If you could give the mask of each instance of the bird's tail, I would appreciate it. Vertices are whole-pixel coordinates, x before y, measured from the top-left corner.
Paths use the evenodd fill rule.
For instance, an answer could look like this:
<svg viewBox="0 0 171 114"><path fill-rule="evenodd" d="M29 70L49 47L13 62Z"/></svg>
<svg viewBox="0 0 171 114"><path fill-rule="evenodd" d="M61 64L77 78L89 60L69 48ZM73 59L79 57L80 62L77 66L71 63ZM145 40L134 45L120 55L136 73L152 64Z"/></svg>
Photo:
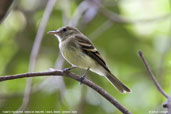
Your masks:
<svg viewBox="0 0 171 114"><path fill-rule="evenodd" d="M106 73L106 76L109 81L121 92L124 93L130 92L132 91L117 78L117 77L110 73Z"/></svg>

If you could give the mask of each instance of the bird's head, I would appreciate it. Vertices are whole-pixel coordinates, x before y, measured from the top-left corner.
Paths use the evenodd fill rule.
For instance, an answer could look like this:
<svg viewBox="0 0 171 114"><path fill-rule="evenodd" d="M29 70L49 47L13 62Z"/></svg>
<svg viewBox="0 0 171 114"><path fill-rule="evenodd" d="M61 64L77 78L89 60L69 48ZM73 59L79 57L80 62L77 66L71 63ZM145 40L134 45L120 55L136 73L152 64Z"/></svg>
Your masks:
<svg viewBox="0 0 171 114"><path fill-rule="evenodd" d="M73 35L80 34L80 31L76 28L72 26L64 26L60 28L55 31L49 31L48 34L51 34L55 36L60 40L58 41L62 41L72 36Z"/></svg>

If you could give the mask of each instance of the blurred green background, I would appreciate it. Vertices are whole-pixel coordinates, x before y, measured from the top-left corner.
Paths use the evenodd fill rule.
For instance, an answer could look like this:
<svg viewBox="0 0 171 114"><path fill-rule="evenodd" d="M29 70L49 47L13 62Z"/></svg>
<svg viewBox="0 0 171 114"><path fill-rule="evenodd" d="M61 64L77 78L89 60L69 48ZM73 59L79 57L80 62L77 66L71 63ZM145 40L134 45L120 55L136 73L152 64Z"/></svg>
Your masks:
<svg viewBox="0 0 171 114"><path fill-rule="evenodd" d="M36 65L34 71L48 71L49 68L57 67L63 60L60 56L58 46L58 40L54 37L47 34L48 31L57 29L62 26L74 21L77 20L76 26L87 36L91 39L98 50L106 61L113 74L117 75L125 84L132 89L132 93L128 94L122 94L115 89L104 77L101 77L90 71L87 78L103 88L108 92L130 111L135 114L147 114L151 111L163 110L162 105L165 101L164 97L158 92L147 72L140 58L137 54L138 50L142 50L154 74L166 93L170 94L171 66L171 17L169 16L171 12L170 6L171 2L167 0L95 0L100 2L106 10L108 10L128 20L133 20L133 24L126 24L110 22L109 19L99 12L97 6L89 0L82 1L80 0L57 0L44 32L41 46L36 61ZM1 76L28 72L28 68L30 59L30 55L34 40L41 22L48 0L19 0L14 2L13 7L0 25L0 74ZM85 86L74 80L68 78L50 77L37 77L33 79L32 92L28 109L34 111L52 111L56 110L61 111L66 111L70 110L75 111L79 114L121 114L117 109L105 99L93 90ZM19 79L2 82L0 82L0 111L15 111L21 106L27 79ZM80 75L85 71L78 69L72 71ZM63 68L71 66L65 62ZM81 13L80 17L75 13L77 12Z"/></svg>

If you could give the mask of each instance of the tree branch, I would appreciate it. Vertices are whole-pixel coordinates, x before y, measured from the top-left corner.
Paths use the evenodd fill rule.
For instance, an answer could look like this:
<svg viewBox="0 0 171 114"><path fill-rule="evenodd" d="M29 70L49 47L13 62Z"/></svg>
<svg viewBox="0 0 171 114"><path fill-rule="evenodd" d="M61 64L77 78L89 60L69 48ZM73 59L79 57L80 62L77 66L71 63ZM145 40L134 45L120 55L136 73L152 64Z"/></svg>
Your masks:
<svg viewBox="0 0 171 114"><path fill-rule="evenodd" d="M43 36L44 31L49 19L51 13L55 4L56 0L49 0L46 6L45 11L43 15L43 18L42 19L37 33L36 36L32 49L30 58L29 67L29 72L30 72L34 71L35 67L35 65L38 54L41 44ZM22 104L18 110L24 110L28 107L29 103L30 96L32 89L32 80L31 78L27 80L25 91Z"/></svg>
<svg viewBox="0 0 171 114"><path fill-rule="evenodd" d="M95 40L108 29L114 24L110 21L108 20L101 25L93 32L89 35L87 36L90 38L92 39L90 40Z"/></svg>
<svg viewBox="0 0 171 114"><path fill-rule="evenodd" d="M52 75L55 76L63 76L71 78L75 80L80 81L80 76L77 75L71 72L67 71L68 72L64 72L61 70L54 70L56 71L42 72L35 72L27 73L12 75L4 76L0 76L0 82L4 81L17 79L22 78L31 77L46 76ZM111 103L117 108L124 114L133 114L130 112L115 99L108 93L102 88L98 86L89 80L87 79L85 79L81 82L84 84L95 90L97 92L107 100Z"/></svg>
<svg viewBox="0 0 171 114"><path fill-rule="evenodd" d="M111 11L107 9L102 5L94 0L94 2L96 2L96 6L97 5L99 9L99 13L100 13L104 16L108 18L111 22L115 23L124 24L139 24L143 23L142 24L146 23L150 23L156 21L158 21L169 18L170 16L171 18L171 14L170 13L160 16L152 18L146 19L133 20L125 18L115 13L114 13Z"/></svg>
<svg viewBox="0 0 171 114"><path fill-rule="evenodd" d="M150 68L150 67L145 59L144 55L143 55L142 51L139 51L138 53L142 60L145 66L153 81L156 87L160 93L164 96L166 96L164 97L168 99L168 96L161 87L160 85L155 78L155 77Z"/></svg>

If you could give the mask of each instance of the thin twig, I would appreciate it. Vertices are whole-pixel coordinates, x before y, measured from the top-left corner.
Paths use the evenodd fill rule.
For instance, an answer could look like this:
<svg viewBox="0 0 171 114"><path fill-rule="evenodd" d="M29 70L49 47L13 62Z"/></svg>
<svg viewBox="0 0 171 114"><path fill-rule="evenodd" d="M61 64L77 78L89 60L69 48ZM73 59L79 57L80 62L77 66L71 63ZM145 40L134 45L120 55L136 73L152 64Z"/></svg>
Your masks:
<svg viewBox="0 0 171 114"><path fill-rule="evenodd" d="M70 18L70 22L69 20L68 24L74 26L78 26L79 21L81 18L83 13L87 10L88 6L87 2L86 1L82 1L79 5L75 11L73 16L71 20Z"/></svg>
<svg viewBox="0 0 171 114"><path fill-rule="evenodd" d="M99 12L106 17L112 22L122 24L140 24L149 23L162 20L165 19L169 19L167 18L171 17L171 15L169 14L167 14L160 16L152 18L146 19L133 20L125 18L117 14L103 8L104 9L100 8Z"/></svg>
<svg viewBox="0 0 171 114"><path fill-rule="evenodd" d="M145 66L153 81L156 87L160 93L164 96L166 97L164 98L168 98L168 96L161 87L160 85L155 78L155 77L150 68L150 67L145 59L144 55L143 55L142 51L139 51L138 53L142 60Z"/></svg>
<svg viewBox="0 0 171 114"><path fill-rule="evenodd" d="M109 28L114 24L112 22L108 20L108 21L105 22L101 25L93 32L87 37L91 38L91 40L95 40L97 38L102 34Z"/></svg>
<svg viewBox="0 0 171 114"><path fill-rule="evenodd" d="M67 71L68 72L64 72L61 70L54 70L56 71L42 72L36 72L26 73L14 75L2 76L0 76L0 82L4 81L17 79L22 78L31 77L46 76L52 75L55 76L63 76L71 78L80 82L81 80L80 76L77 75L71 72ZM117 108L124 114L131 114L131 112L130 112L115 99L110 95L105 90L94 83L87 79L85 79L81 82L84 84L95 90L97 92L107 100L111 103Z"/></svg>
<svg viewBox="0 0 171 114"><path fill-rule="evenodd" d="M155 21L159 21L165 19L169 19L167 18L171 17L171 14L169 14L171 13L160 16L152 18L146 19L133 20L125 18L107 9L102 5L98 2L96 2L96 4L99 8L99 13L100 13L104 16L108 18L111 22L115 23L124 24L139 24L150 23Z"/></svg>
<svg viewBox="0 0 171 114"><path fill-rule="evenodd" d="M46 7L42 20L40 24L40 26L36 35L36 36L33 46L30 58L29 68L29 72L30 72L34 71L35 67L36 59L37 58L41 43L43 36L44 31L48 21L54 5L55 5L56 0L49 0ZM22 104L20 108L18 109L21 110L25 110L29 104L30 96L32 88L32 80L31 78L27 80L27 82L24 96Z"/></svg>

